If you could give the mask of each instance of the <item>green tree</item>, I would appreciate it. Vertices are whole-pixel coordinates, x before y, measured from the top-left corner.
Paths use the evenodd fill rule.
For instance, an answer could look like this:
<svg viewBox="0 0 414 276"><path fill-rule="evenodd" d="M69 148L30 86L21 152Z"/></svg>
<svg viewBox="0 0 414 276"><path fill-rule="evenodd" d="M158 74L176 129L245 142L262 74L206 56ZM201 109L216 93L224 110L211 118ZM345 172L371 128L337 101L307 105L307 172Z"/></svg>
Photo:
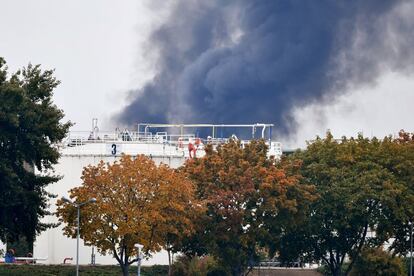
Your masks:
<svg viewBox="0 0 414 276"><path fill-rule="evenodd" d="M394 208L390 213L386 220L382 222L377 230L377 235L382 239L387 239L392 238L389 250L395 255L405 255L409 252L410 246L410 234L411 228L410 223L414 221L414 134L406 132L402 130L397 138L387 137L383 140L382 151L382 155L378 158L383 166L387 167L393 174L398 182L403 186L403 191L399 199Z"/></svg>
<svg viewBox="0 0 414 276"><path fill-rule="evenodd" d="M53 91L60 82L54 78L52 70L42 71L39 65L27 67L8 77L4 59L0 57L0 190L0 240L14 241L23 236L30 245L34 241L36 234L50 226L40 222L40 218L47 214L47 202L50 195L45 190L46 186L56 181L60 178L49 174L53 165L57 163L59 156L57 145L66 135L71 123L60 123L65 114L52 103ZM35 174L35 168L43 174Z"/></svg>
<svg viewBox="0 0 414 276"><path fill-rule="evenodd" d="M308 260L323 261L329 268L333 275L347 275L352 268L354 262L358 257L364 245L371 242L381 244L385 240L368 234L369 230L375 232L380 224L387 220L401 198L404 187L397 180L395 176L381 161L383 155L389 156L389 153L383 151L383 142L375 138L370 140L360 135L356 138L343 138L339 141L335 140L329 132L325 139L318 139L308 145L307 149L294 154L292 158L298 158L303 160L302 173L304 182L314 184L319 197L312 204L308 214L301 227L298 227L284 236L281 242L282 256L302 256ZM347 257L351 260L350 265L342 273L342 267Z"/></svg>
<svg viewBox="0 0 414 276"><path fill-rule="evenodd" d="M184 169L196 186L196 192L199 199L206 202L207 206L206 212L198 219L198 231L183 250L188 253L209 254L217 258L221 265L231 271L231 275L242 275L247 267L252 267L258 260L258 249L264 247L270 247L288 225L295 222L302 210L306 210L306 203L313 198L311 186L298 183L300 176L296 174L298 165L294 162L281 162L267 156L267 147L264 141L252 141L244 146L238 141L231 141L214 149L211 145L207 145L205 157L188 161L185 165Z"/></svg>
<svg viewBox="0 0 414 276"><path fill-rule="evenodd" d="M387 252L380 248L364 248L361 253L361 257L360 255L355 262L355 265L350 274L350 275L355 276L375 275L394 276L399 276L406 275L406 272L404 268L404 264L402 259L391 255Z"/></svg>

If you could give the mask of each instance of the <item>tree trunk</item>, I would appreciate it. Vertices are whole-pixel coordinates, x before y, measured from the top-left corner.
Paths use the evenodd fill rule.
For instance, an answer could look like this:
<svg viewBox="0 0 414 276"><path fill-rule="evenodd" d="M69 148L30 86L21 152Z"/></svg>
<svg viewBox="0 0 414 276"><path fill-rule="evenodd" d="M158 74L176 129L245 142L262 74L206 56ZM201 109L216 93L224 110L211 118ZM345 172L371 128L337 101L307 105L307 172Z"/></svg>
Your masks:
<svg viewBox="0 0 414 276"><path fill-rule="evenodd" d="M169 249L167 249L168 255L168 260L169 264L168 269L168 276L169 276L173 275L170 273L172 273L171 268L171 262L172 264L171 259L171 250Z"/></svg>
<svg viewBox="0 0 414 276"><path fill-rule="evenodd" d="M236 267L233 267L232 270L232 275L235 276L242 276L243 274L243 272L241 267L240 265Z"/></svg>
<svg viewBox="0 0 414 276"><path fill-rule="evenodd" d="M248 267L247 271L244 275L246 276L250 274L250 272L254 271L253 270L253 267Z"/></svg>
<svg viewBox="0 0 414 276"><path fill-rule="evenodd" d="M362 249L365 244L365 240L367 235L368 227L368 223L366 222L360 243L357 247L356 253L352 256L350 257L351 261L344 275L347 276L351 271L355 262L359 255L362 250Z"/></svg>
<svg viewBox="0 0 414 276"><path fill-rule="evenodd" d="M123 274L124 272L123 276L128 276L129 274L129 255L127 249L127 248L124 244L123 249L124 254L124 259L123 261L124 263L124 267Z"/></svg>
<svg viewBox="0 0 414 276"><path fill-rule="evenodd" d="M129 276L129 265L127 264L121 264L121 267L123 276Z"/></svg>
<svg viewBox="0 0 414 276"><path fill-rule="evenodd" d="M341 270L341 266L336 266L335 265L334 270L331 271L333 276L340 276L342 275Z"/></svg>
<svg viewBox="0 0 414 276"><path fill-rule="evenodd" d="M125 264L121 266L122 271L122 275L125 276L129 276L129 265L127 264Z"/></svg>
<svg viewBox="0 0 414 276"><path fill-rule="evenodd" d="M114 245L113 243L113 247L112 249L113 255L118 262L121 268L123 276L129 276L129 266L128 262L124 262L123 258L122 249L119 255Z"/></svg>

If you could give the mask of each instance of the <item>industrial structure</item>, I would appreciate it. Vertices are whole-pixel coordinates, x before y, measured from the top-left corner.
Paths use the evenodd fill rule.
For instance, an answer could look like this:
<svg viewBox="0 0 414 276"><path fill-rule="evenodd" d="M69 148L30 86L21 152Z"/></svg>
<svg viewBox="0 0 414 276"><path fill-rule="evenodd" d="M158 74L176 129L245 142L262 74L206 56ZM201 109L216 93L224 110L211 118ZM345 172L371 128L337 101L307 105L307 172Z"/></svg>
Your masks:
<svg viewBox="0 0 414 276"><path fill-rule="evenodd" d="M61 156L59 162L55 167L55 174L63 177L59 182L49 186L47 191L58 196L50 201L50 212L56 212L56 198L68 197L69 190L81 184L81 175L84 167L90 165L97 165L101 160L112 163L120 158L122 154L134 155L143 154L153 159L157 164L162 163L166 164L173 168L179 167L189 158L201 157L205 154L204 147L208 142L214 146L224 143L230 139L238 139L234 134L226 138L220 137L219 133L229 133L229 130L242 129L244 133L249 133L250 139L239 139L242 147L253 138L264 138L269 148L268 155L280 157L282 152L280 143L272 140L272 124L219 125L207 124L138 124L136 131L118 129L113 132L105 132L98 130L97 119L93 119L92 130L85 132L71 132L60 148ZM43 232L38 236L34 245L34 256L47 259L41 263L60 264L75 259L76 249L76 240L63 236L62 225ZM117 261L111 256L103 256L97 253L96 248L85 246L81 240L79 253L81 264L95 263L104 264L113 264ZM167 255L162 252L155 255L143 264L164 264L168 263ZM45 218L45 222L52 223L58 223L57 216L52 215ZM207 137L201 137L200 132L207 134Z"/></svg>

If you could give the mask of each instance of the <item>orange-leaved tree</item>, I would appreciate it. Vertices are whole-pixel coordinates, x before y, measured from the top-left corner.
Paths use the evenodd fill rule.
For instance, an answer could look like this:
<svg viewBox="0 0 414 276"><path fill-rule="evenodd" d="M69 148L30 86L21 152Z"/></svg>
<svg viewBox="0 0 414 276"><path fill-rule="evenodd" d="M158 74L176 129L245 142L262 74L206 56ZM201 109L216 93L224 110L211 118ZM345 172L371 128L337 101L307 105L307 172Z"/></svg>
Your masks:
<svg viewBox="0 0 414 276"><path fill-rule="evenodd" d="M172 253L180 250L182 246L182 240L187 238L195 232L195 227L196 219L204 210L204 202L195 198L195 192L193 184L189 179L185 178L185 174L180 171L176 171L172 172L167 166L160 166L158 169L158 176L160 180L165 185L160 185L156 192L157 201L154 210L160 214L152 223L153 238L157 243L162 245L163 249L167 250L169 265L169 275L171 275Z"/></svg>
<svg viewBox="0 0 414 276"><path fill-rule="evenodd" d="M201 205L194 198L194 191L192 182L185 178L183 174L174 170L163 164L158 166L150 159L141 154L135 158L125 155L119 161L112 164L101 162L95 166L89 166L84 169L82 177L83 185L70 190L70 197L75 198L75 202L82 202L92 198L96 198L96 203L83 206L81 214L80 227L80 234L85 243L96 246L99 252L103 254L112 254L121 266L124 275L128 275L128 266L137 261L134 245L138 243L143 245L143 252L147 256L162 249L168 249L171 243L167 238L168 235L188 235L193 231L192 218L192 211L201 209ZM59 200L57 213L61 221L66 223L64 230L67 236L76 237L76 212L72 206Z"/></svg>
<svg viewBox="0 0 414 276"><path fill-rule="evenodd" d="M233 275L243 275L246 267L252 267L258 260L258 250L264 247L274 252L277 246L277 240L284 231L300 219L301 212L306 209L307 203L314 198L312 185L301 184L298 170L301 164L287 160L278 160L267 156L267 146L263 140L253 141L243 146L239 141L230 140L230 142L219 146L214 150L210 144L206 148L206 154L203 158L189 160L183 169L195 183L197 197L207 202L205 215L200 217L197 232L183 249L189 254L210 254L216 257L227 270Z"/></svg>

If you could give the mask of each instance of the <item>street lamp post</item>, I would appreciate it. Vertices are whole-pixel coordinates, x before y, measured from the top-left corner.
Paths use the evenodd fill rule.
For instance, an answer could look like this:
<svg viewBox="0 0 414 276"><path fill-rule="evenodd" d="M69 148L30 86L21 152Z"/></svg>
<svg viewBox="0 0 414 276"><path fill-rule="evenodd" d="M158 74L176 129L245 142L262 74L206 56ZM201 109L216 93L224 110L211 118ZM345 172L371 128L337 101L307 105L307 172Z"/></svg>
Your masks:
<svg viewBox="0 0 414 276"><path fill-rule="evenodd" d="M65 197L62 197L62 200L72 205L77 208L77 241L76 260L76 276L79 276L79 239L80 235L79 231L80 227L80 208L84 205L88 204L89 203L95 203L97 199L93 198L92 198L87 201L79 203L76 203Z"/></svg>
<svg viewBox="0 0 414 276"><path fill-rule="evenodd" d="M140 276L140 270L142 255L141 251L143 247L143 245L137 243L138 244L135 244L136 249L137 247L137 276Z"/></svg>
<svg viewBox="0 0 414 276"><path fill-rule="evenodd" d="M92 246L91 261L91 265L95 265L95 259L94 246Z"/></svg>

